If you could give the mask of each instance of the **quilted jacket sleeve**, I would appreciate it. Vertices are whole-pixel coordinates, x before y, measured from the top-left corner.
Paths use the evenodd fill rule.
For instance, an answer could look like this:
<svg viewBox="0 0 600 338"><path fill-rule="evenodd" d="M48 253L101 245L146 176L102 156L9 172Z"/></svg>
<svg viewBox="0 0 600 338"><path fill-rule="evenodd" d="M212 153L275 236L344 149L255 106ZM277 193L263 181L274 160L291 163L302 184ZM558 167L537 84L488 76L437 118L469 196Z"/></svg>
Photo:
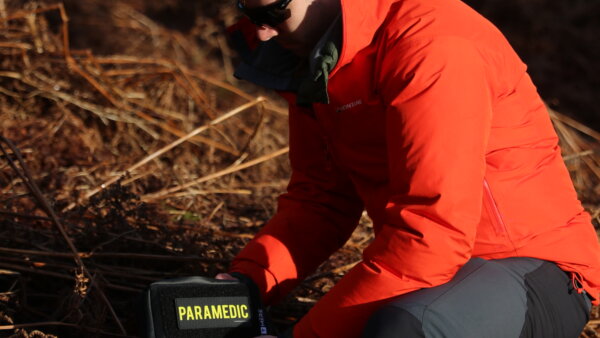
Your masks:
<svg viewBox="0 0 600 338"><path fill-rule="evenodd" d="M331 160L319 129L311 111L291 105L289 118L290 128L290 157L292 172L287 193L280 197L276 214L269 222L241 252L233 261L231 271L238 272L248 275L257 283L266 303L270 304L279 300L347 241L357 224L363 209L362 203L356 194L350 180L335 167Z"/></svg>
<svg viewBox="0 0 600 338"><path fill-rule="evenodd" d="M379 83L384 100L387 105L386 126L391 196L386 204L386 223L376 230L376 238L364 252L363 261L352 269L296 326L294 336L298 338L313 337L358 337L370 313L388 299L414 290L440 285L450 280L461 266L470 258L481 211L482 191L485 167L485 151L491 123L491 96L482 56L471 42L457 37L439 37L431 41L408 41L389 47L382 65Z"/></svg>

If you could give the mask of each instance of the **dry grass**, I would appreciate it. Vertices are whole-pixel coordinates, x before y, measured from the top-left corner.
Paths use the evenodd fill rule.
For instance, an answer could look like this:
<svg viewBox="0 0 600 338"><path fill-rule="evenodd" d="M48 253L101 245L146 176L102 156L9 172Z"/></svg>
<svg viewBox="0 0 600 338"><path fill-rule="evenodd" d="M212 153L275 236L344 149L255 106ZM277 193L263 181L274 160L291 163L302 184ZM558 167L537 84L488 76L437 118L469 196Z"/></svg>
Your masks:
<svg viewBox="0 0 600 338"><path fill-rule="evenodd" d="M212 275L223 270L234 255L274 212L276 195L284 189L288 175L285 107L271 95L229 77L233 56L224 43L223 27L231 23L235 15L228 6L174 0L157 3L132 0L113 3L99 0L67 1L64 6L45 1L0 0L0 221L0 331L19 337L53 335L66 336L126 336L135 334L135 295L152 281L182 275ZM599 133L557 112L551 111L575 185L597 225L600 220L600 159L598 155ZM299 318L348 270L360 259L360 253L373 236L366 216L350 241L280 305L271 310L277 323L285 325ZM145 14L158 18L180 7L198 14L184 21L159 24ZM597 310L584 335L594 337L600 324ZM86 49L86 41L94 41L95 50Z"/></svg>

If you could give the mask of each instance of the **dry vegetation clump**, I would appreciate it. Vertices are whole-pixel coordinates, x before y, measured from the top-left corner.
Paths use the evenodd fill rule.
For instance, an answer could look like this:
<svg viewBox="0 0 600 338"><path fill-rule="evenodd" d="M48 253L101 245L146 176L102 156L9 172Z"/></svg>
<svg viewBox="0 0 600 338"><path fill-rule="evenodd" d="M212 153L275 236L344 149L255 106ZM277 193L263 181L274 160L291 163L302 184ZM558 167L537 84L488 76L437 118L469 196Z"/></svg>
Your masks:
<svg viewBox="0 0 600 338"><path fill-rule="evenodd" d="M0 334L18 337L69 336L128 336L138 334L135 315L136 295L150 282L176 276L196 275L211 276L225 269L230 260L274 212L276 196L284 189L288 173L286 157L286 113L280 102L230 78L233 57L226 44L222 29L236 18L230 6L175 0L158 3L135 0L112 2L98 0L66 1L64 5L48 1L0 0L0 258ZM597 151L600 134L553 110L552 116L563 143L564 155L580 194L598 226L600 211L600 158ZM301 317L335 282L360 259L360 253L373 236L366 216L350 241L280 305L270 309L277 324L287 325ZM592 337L599 322L591 322L586 334ZM190 14L177 21L181 12Z"/></svg>

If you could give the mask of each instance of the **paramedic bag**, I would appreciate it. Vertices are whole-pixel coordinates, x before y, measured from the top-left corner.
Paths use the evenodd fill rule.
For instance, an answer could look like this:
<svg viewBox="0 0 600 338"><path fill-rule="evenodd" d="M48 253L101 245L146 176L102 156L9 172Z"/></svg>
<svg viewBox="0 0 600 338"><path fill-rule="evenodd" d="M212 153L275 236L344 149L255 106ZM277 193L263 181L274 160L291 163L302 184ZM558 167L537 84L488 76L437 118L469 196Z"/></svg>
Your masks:
<svg viewBox="0 0 600 338"><path fill-rule="evenodd" d="M152 283L145 292L143 296L143 332L145 337L160 338L164 337L175 338L199 337L214 338L252 338L263 335L276 335L268 322L267 315L260 301L260 296L256 286L247 276L232 273L239 280L219 280L202 277L189 277L165 280Z"/></svg>

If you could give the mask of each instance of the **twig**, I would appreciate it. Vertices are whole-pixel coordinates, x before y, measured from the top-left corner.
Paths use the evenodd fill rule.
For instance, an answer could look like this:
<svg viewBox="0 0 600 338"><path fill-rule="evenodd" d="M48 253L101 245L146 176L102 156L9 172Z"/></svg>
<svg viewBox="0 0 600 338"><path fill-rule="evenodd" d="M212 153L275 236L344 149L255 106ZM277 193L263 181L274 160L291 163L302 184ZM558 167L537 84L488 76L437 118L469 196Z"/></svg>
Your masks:
<svg viewBox="0 0 600 338"><path fill-rule="evenodd" d="M62 4L55 4L57 5L53 5L32 10L23 10L15 12L14 14L10 16L6 16L4 15L0 16L0 22L13 21L11 20L23 19L32 14L37 14L53 10L60 10L59 6L60 7L62 7Z"/></svg>
<svg viewBox="0 0 600 338"><path fill-rule="evenodd" d="M345 265L332 270L329 272L335 275L344 273L351 269L356 265L362 261L360 260Z"/></svg>
<svg viewBox="0 0 600 338"><path fill-rule="evenodd" d="M22 96L15 92L9 90L5 88L0 86L0 93L1 93L19 100L22 99Z"/></svg>
<svg viewBox="0 0 600 338"><path fill-rule="evenodd" d="M208 99L204 93L200 89L197 85L195 81L191 78L185 70L186 68L182 65L178 63L175 63L176 68L178 69L183 76L184 80L189 84L191 91L192 96L200 107L204 108L205 111L209 118L214 120L216 116L214 111L209 105Z"/></svg>
<svg viewBox="0 0 600 338"><path fill-rule="evenodd" d="M171 195L171 197L185 197L197 195L223 194L229 194L250 195L253 191L246 189L223 189L205 190L201 190L189 189L185 192L177 193Z"/></svg>
<svg viewBox="0 0 600 338"><path fill-rule="evenodd" d="M216 227L210 227L210 232L214 235L225 237L250 239L254 237L254 234L250 233L234 233L223 231ZM179 230L183 229L192 232L197 232L202 229L196 226L180 225L170 225L166 224L165 227L173 229ZM210 221L207 217L207 220L203 222L203 225L209 226ZM215 210L223 206L222 205L215 208Z"/></svg>
<svg viewBox="0 0 600 338"><path fill-rule="evenodd" d="M589 149L591 150L582 151L578 153L567 155L563 157L563 159L565 162L580 158L586 156L592 155L596 153L596 151Z"/></svg>
<svg viewBox="0 0 600 338"><path fill-rule="evenodd" d="M166 123L163 123L142 112L139 112L139 115L144 117L148 121L152 122L152 123L157 125L164 130L172 134L181 138L187 136L184 132L177 129L173 127ZM228 146L222 144L213 140L208 138L204 138L197 135L190 139L193 140L198 140L203 143L221 150L235 155L239 155L238 151Z"/></svg>
<svg viewBox="0 0 600 338"><path fill-rule="evenodd" d="M224 36L220 34L216 36L216 41L221 51L224 70L225 75L228 81L232 83L235 81L235 78L233 77L234 69L232 58L232 53Z"/></svg>
<svg viewBox="0 0 600 338"><path fill-rule="evenodd" d="M58 278L73 281L77 278L69 274L65 274L51 271L47 271L34 268L19 266L21 265L9 264L4 262L0 262L0 267L3 267L7 269L11 269L17 271L27 272L50 277ZM105 284L107 288L124 291L133 292L138 292L139 289L132 288L125 286L116 285L111 283L106 282Z"/></svg>
<svg viewBox="0 0 600 338"><path fill-rule="evenodd" d="M0 263L0 267L13 270L39 274L51 277L70 280L74 280L76 278L69 274L65 274L51 271L46 271L38 269L12 264L7 263L3 261Z"/></svg>
<svg viewBox="0 0 600 338"><path fill-rule="evenodd" d="M8 71L0 71L0 77L6 77L20 80L23 77L21 73Z"/></svg>
<svg viewBox="0 0 600 338"><path fill-rule="evenodd" d="M222 200L211 212L207 218L207 221L205 222L209 223L211 222L213 218L220 209L224 206L224 202Z"/></svg>
<svg viewBox="0 0 600 338"><path fill-rule="evenodd" d="M102 75L110 77L117 76L128 76L139 75L150 74L154 75L163 74L172 74L172 70L165 67L159 66L160 67L144 69L141 70L137 68L127 69L116 69L104 71Z"/></svg>
<svg viewBox="0 0 600 338"><path fill-rule="evenodd" d="M103 331L96 328L91 328L84 326L76 324L60 322L56 321L49 321L45 322L30 323L20 324L6 325L0 326L0 330L4 331L7 330L13 330L23 328L37 327L44 326L63 326L80 328L98 334L111 336L118 337L134 337L127 335L120 335Z"/></svg>
<svg viewBox="0 0 600 338"><path fill-rule="evenodd" d="M260 114L257 122L255 126L250 134L246 143L242 148L241 150L241 154L242 154L238 160L239 162L236 161L236 164L240 163L245 159L243 159L246 154L247 156L247 151L249 147L252 142L256 137L263 123L265 114L265 110L263 106L259 106L259 110Z"/></svg>
<svg viewBox="0 0 600 338"><path fill-rule="evenodd" d="M60 3L55 6L57 6L60 13L62 24L61 31L62 29L63 43L63 49L65 60L69 60L71 57L69 38L69 34L68 23L69 19L66 13L63 3Z"/></svg>
<svg viewBox="0 0 600 338"><path fill-rule="evenodd" d="M575 120L560 113L549 108L548 109L549 113L552 118L560 121L597 140L600 141L600 133L590 128Z"/></svg>
<svg viewBox="0 0 600 338"><path fill-rule="evenodd" d="M175 261L197 261L209 263L227 263L228 260L221 259L203 258L195 255L181 256L172 256L152 254L145 254L121 252L117 253L105 252L100 253L84 252L78 252L79 256L84 259L95 258L122 258L145 259L152 260ZM72 254L64 252L53 252L30 250L8 248L4 247L0 247L0 252L15 254L37 256L57 257L66 258L74 257Z"/></svg>
<svg viewBox="0 0 600 338"><path fill-rule="evenodd" d="M154 193L141 196L141 201L146 201L164 198L169 195L174 193L204 182L235 172L251 167L287 153L289 150L288 146L277 151L260 157L249 162L233 166L217 172L194 180L185 184Z"/></svg>
<svg viewBox="0 0 600 338"><path fill-rule="evenodd" d="M34 327L47 326L61 326L76 327L80 327L76 324L66 323L54 321L50 321L52 322L44 322L32 323L22 324L6 325L0 326L0 330L12 330L22 328Z"/></svg>
<svg viewBox="0 0 600 338"><path fill-rule="evenodd" d="M26 50L30 50L34 48L33 47L31 44L19 42L0 42L0 48L14 48Z"/></svg>
<svg viewBox="0 0 600 338"><path fill-rule="evenodd" d="M207 75L197 71L192 71L191 75L211 84L231 92L247 100L251 100L255 97L250 94L244 92L238 88L232 85L223 82L213 78ZM264 105L265 109L276 113L282 116L288 116L288 110L275 104L274 105L270 99Z"/></svg>
<svg viewBox="0 0 600 338"><path fill-rule="evenodd" d="M16 217L23 218L33 219L37 220L52 221L52 219L47 217L26 214L13 212L4 210L0 210L0 214ZM71 256L69 257L72 257L72 253Z"/></svg>
<svg viewBox="0 0 600 338"><path fill-rule="evenodd" d="M0 18L5 19L7 16L5 1L6 0L0 0ZM1 25L0 23L0 27L4 27L4 23L3 21Z"/></svg>
<svg viewBox="0 0 600 338"><path fill-rule="evenodd" d="M125 258L144 259L151 260L174 261L172 262L179 261L185 262L190 261L194 262L217 263L227 263L230 261L226 259L206 258L202 257L193 255L183 256L171 256L152 254L125 253L97 253L91 254L86 258L96 257L97 258Z"/></svg>
<svg viewBox="0 0 600 338"><path fill-rule="evenodd" d="M38 28L36 24L37 14L38 13L31 13L25 17L25 20L29 28L30 34L33 40L35 47L37 53L40 54L44 52L43 45L41 38L40 39Z"/></svg>
<svg viewBox="0 0 600 338"><path fill-rule="evenodd" d="M572 148L574 152L579 153L583 151L579 145L569 132L565 127L562 121L558 120L555 120L555 125L558 130L562 133L563 137L562 139ZM583 161L594 174L600 179L600 168L595 164L593 160L585 156L581 158Z"/></svg>

